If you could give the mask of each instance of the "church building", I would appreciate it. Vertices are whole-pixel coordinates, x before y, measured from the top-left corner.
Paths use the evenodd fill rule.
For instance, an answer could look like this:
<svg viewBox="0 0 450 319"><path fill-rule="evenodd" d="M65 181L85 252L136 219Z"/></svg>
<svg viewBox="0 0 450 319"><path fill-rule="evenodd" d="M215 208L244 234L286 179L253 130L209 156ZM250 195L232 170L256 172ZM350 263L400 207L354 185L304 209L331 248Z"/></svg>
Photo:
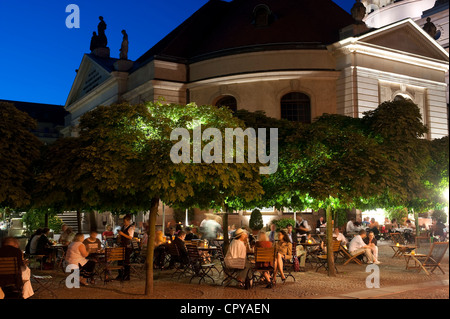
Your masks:
<svg viewBox="0 0 450 319"><path fill-rule="evenodd" d="M225 105L233 109L246 109L250 111L264 111L268 116L309 123L325 112L361 118L363 113L374 109L383 102L400 96L410 99L420 107L424 122L429 128L428 139L448 136L447 93L446 75L449 61L448 51L410 17L375 27L366 22L370 12L363 3L367 0L357 0L350 14L331 0L235 0L231 1L211 0L135 61L131 61L123 57L111 57L107 48L94 46L91 52L84 55L64 108L71 113L65 121L70 124L63 129L64 136L76 136L79 119L85 113L100 105L108 105L124 100L133 103L163 99L168 103Z"/></svg>

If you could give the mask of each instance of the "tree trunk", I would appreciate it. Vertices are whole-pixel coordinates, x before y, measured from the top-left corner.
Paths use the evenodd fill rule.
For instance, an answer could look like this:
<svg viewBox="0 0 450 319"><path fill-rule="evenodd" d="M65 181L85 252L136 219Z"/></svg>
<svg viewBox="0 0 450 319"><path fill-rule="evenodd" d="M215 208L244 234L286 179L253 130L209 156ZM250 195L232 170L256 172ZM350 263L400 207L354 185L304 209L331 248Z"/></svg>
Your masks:
<svg viewBox="0 0 450 319"><path fill-rule="evenodd" d="M91 230L97 231L97 224L96 215L95 211L90 211L89 214L90 230L93 231Z"/></svg>
<svg viewBox="0 0 450 319"><path fill-rule="evenodd" d="M230 241L229 242L228 231L228 215L229 217L228 210L228 206L225 211L225 213L223 217L223 234L224 238L223 251L224 255L225 255L228 249Z"/></svg>
<svg viewBox="0 0 450 319"><path fill-rule="evenodd" d="M48 213L45 213L44 222L44 227L48 228L49 226L49 218Z"/></svg>
<svg viewBox="0 0 450 319"><path fill-rule="evenodd" d="M82 232L81 217L81 212L78 208L77 211L77 225L78 231L76 232L80 233Z"/></svg>
<svg viewBox="0 0 450 319"><path fill-rule="evenodd" d="M329 205L326 210L326 228L327 232L326 236L327 250L328 275L329 276L335 277L336 275L334 260L334 254L332 250L333 246L333 235L332 237L333 232L332 217L331 205Z"/></svg>
<svg viewBox="0 0 450 319"><path fill-rule="evenodd" d="M419 237L420 235L420 231L419 220L418 222L419 215L417 211L415 210L413 210L414 217L415 221L416 233L416 237Z"/></svg>
<svg viewBox="0 0 450 319"><path fill-rule="evenodd" d="M153 294L154 290L153 283L153 267L154 247L156 228L156 221L158 213L159 203L159 198L153 198L151 201L150 213L149 217L148 238L147 246L146 269L145 296L149 297Z"/></svg>

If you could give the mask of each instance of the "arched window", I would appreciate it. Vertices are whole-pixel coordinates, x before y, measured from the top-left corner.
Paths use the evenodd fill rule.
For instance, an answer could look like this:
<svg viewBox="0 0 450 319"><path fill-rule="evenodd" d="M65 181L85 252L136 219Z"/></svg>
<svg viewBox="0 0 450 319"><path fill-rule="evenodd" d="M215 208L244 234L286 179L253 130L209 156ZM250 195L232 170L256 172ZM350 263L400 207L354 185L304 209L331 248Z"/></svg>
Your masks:
<svg viewBox="0 0 450 319"><path fill-rule="evenodd" d="M259 4L254 8L253 13L253 19L252 23L257 27L267 27L272 21L272 13L270 9L267 5L263 4Z"/></svg>
<svg viewBox="0 0 450 319"><path fill-rule="evenodd" d="M218 107L228 107L231 111L236 112L237 110L237 103L236 99L232 96L226 96L221 98L214 104Z"/></svg>
<svg viewBox="0 0 450 319"><path fill-rule="evenodd" d="M298 92L294 92L284 95L281 99L281 118L293 121L305 123L311 123L311 111L310 98L306 94Z"/></svg>

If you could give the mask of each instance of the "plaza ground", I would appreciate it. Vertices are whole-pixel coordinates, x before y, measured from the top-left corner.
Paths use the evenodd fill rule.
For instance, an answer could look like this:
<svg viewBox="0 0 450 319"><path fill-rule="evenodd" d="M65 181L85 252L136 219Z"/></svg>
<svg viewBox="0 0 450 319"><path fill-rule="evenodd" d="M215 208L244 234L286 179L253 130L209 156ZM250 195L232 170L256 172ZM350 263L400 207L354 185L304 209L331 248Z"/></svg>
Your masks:
<svg viewBox="0 0 450 319"><path fill-rule="evenodd" d="M444 274L438 269L430 277L421 271L405 269L406 263L404 257L392 258L391 241L379 241L380 276L380 288L366 288L366 278L370 273L366 271L366 265L359 265L352 263L345 265L338 259L336 266L338 270L336 277L329 277L323 268L317 272L308 263L306 272L293 273L296 281L289 277L284 285L279 278L275 288L268 289L263 286L258 286L250 290L241 289L234 286L224 287L220 285L224 278L214 275L215 283L209 280L198 285L198 278L189 283L190 278L186 277L178 280L178 276L172 277L173 270L155 271L154 282L154 294L149 298L154 299L337 299L449 299L449 255L448 250L441 264ZM31 299L145 299L144 292L144 280L134 276L127 282L112 281L106 284L98 280L95 285L70 289L66 287L64 279L66 275L60 270L39 271L33 270L34 274L52 275L50 290L54 291L54 296L45 290L38 291Z"/></svg>

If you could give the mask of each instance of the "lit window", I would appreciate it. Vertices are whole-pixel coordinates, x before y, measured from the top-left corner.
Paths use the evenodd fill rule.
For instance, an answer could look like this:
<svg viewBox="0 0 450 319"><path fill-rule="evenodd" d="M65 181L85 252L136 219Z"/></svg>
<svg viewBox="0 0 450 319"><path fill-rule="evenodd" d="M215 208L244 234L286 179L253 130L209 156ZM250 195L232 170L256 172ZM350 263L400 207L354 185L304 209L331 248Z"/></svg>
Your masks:
<svg viewBox="0 0 450 319"><path fill-rule="evenodd" d="M291 121L306 123L311 123L311 111L310 98L306 94L298 92L293 92L288 94L287 94L281 98L281 118Z"/></svg>

